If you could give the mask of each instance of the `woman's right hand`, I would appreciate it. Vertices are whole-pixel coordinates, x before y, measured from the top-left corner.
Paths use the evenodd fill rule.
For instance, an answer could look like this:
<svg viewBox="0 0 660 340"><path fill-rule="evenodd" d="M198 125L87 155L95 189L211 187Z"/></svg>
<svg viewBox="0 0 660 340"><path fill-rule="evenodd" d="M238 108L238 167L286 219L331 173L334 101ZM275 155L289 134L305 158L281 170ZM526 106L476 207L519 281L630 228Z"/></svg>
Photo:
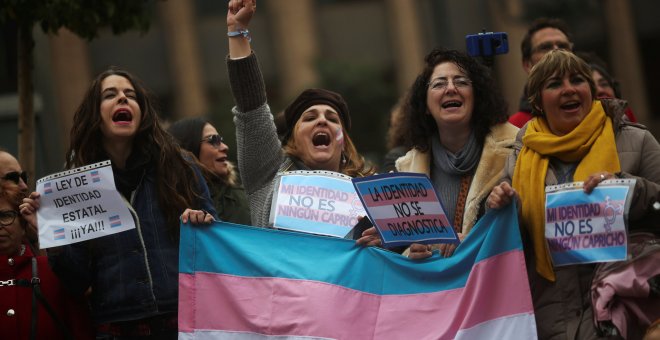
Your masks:
<svg viewBox="0 0 660 340"><path fill-rule="evenodd" d="M227 25L230 31L235 31L241 29L247 29L250 21L256 10L256 0L231 0L228 2Z"/></svg>
<svg viewBox="0 0 660 340"><path fill-rule="evenodd" d="M409 248L409 252L408 256L410 259L414 259L418 260L427 258L431 256L432 256L432 249L431 245L422 244L416 243L412 243Z"/></svg>
<svg viewBox="0 0 660 340"><path fill-rule="evenodd" d="M31 192L29 196L23 199L23 203L19 204L19 210L21 214L28 224L28 228L38 236L37 227L38 224L37 219L37 211L40 207L40 194L37 192Z"/></svg>
<svg viewBox="0 0 660 340"><path fill-rule="evenodd" d="M511 186L508 182L503 182L493 188L486 201L486 206L490 209L500 209L509 205L517 194L517 193Z"/></svg>
<svg viewBox="0 0 660 340"><path fill-rule="evenodd" d="M203 224L208 225L215 221L215 220L211 214L203 210L195 210L187 208L182 214L180 218L183 223L187 223L189 222L194 225L199 225Z"/></svg>

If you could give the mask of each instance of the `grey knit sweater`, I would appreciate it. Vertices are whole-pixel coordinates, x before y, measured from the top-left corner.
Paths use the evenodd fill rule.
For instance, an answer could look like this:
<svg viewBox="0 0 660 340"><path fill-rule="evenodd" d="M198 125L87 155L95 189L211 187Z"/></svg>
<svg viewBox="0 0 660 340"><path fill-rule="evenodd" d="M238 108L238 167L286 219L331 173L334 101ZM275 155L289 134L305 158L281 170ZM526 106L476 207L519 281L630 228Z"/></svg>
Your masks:
<svg viewBox="0 0 660 340"><path fill-rule="evenodd" d="M250 206L253 226L269 227L269 219L274 186L278 179L278 173L282 171L308 170L301 162L293 160L282 152L281 142L278 137L272 114L266 100L265 86L256 55L252 53L249 57L235 60L227 58L227 64L230 83L236 106L232 109L236 130L238 165L242 181L245 188Z"/></svg>

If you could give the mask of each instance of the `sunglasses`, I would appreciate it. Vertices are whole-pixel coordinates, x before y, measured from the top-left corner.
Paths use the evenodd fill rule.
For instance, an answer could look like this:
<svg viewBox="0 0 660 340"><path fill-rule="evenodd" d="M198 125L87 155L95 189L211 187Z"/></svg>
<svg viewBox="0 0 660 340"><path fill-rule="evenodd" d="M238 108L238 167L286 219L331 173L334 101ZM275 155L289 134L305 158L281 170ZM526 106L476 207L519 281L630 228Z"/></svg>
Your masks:
<svg viewBox="0 0 660 340"><path fill-rule="evenodd" d="M20 179L22 179L27 185L28 181L27 171L20 172L14 171L6 174L1 178L4 180L8 180L12 181L17 185L21 184L20 183Z"/></svg>
<svg viewBox="0 0 660 340"><path fill-rule="evenodd" d="M0 211L0 226L4 227L7 226L11 225L15 220L19 213L13 210L7 210L5 211Z"/></svg>
<svg viewBox="0 0 660 340"><path fill-rule="evenodd" d="M211 135L204 138L199 142L206 142L210 144L215 147L219 147L224 141L223 137L217 134L213 135Z"/></svg>

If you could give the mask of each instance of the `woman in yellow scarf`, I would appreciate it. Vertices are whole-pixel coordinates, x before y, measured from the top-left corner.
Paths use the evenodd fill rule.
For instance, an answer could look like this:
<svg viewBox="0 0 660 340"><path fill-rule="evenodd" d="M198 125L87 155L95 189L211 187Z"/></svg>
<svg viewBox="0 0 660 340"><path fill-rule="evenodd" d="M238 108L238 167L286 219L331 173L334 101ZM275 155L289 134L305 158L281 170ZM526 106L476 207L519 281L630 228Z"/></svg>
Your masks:
<svg viewBox="0 0 660 340"><path fill-rule="evenodd" d="M589 292L595 264L588 264L553 267L544 235L544 228L545 186L584 180L584 192L589 193L603 180L614 178L636 178L636 183L629 215L629 227L658 231L659 212L653 209L653 204L660 199L660 145L643 126L626 123L623 119L625 102L614 100L594 100L595 88L590 66L570 52L557 50L547 54L531 71L527 85L530 102L538 114L518 134L515 152L509 160L507 178L491 192L487 200L488 208L500 208L510 203L517 195L520 206L520 219L527 257L528 271L540 339L573 339L598 338L594 324Z"/></svg>

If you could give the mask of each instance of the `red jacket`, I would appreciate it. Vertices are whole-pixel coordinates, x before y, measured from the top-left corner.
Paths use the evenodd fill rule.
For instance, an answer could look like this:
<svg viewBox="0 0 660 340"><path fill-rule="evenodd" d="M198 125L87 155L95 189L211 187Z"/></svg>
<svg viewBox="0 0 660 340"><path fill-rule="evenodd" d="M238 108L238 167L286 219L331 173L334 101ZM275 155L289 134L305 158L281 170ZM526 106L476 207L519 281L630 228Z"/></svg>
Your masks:
<svg viewBox="0 0 660 340"><path fill-rule="evenodd" d="M11 256L0 255L0 286L0 327L2 339L15 340L29 339L32 313L32 286L8 285L8 280L25 279L29 282L32 277L32 253L28 246L23 256ZM38 270L42 295L48 302L60 319L67 327L75 339L93 339L93 330L90 315L83 297L74 298L65 291L63 286L49 267L47 257L43 256L37 256ZM37 333L36 339L64 339L64 336L53 319L40 302L38 308Z"/></svg>

